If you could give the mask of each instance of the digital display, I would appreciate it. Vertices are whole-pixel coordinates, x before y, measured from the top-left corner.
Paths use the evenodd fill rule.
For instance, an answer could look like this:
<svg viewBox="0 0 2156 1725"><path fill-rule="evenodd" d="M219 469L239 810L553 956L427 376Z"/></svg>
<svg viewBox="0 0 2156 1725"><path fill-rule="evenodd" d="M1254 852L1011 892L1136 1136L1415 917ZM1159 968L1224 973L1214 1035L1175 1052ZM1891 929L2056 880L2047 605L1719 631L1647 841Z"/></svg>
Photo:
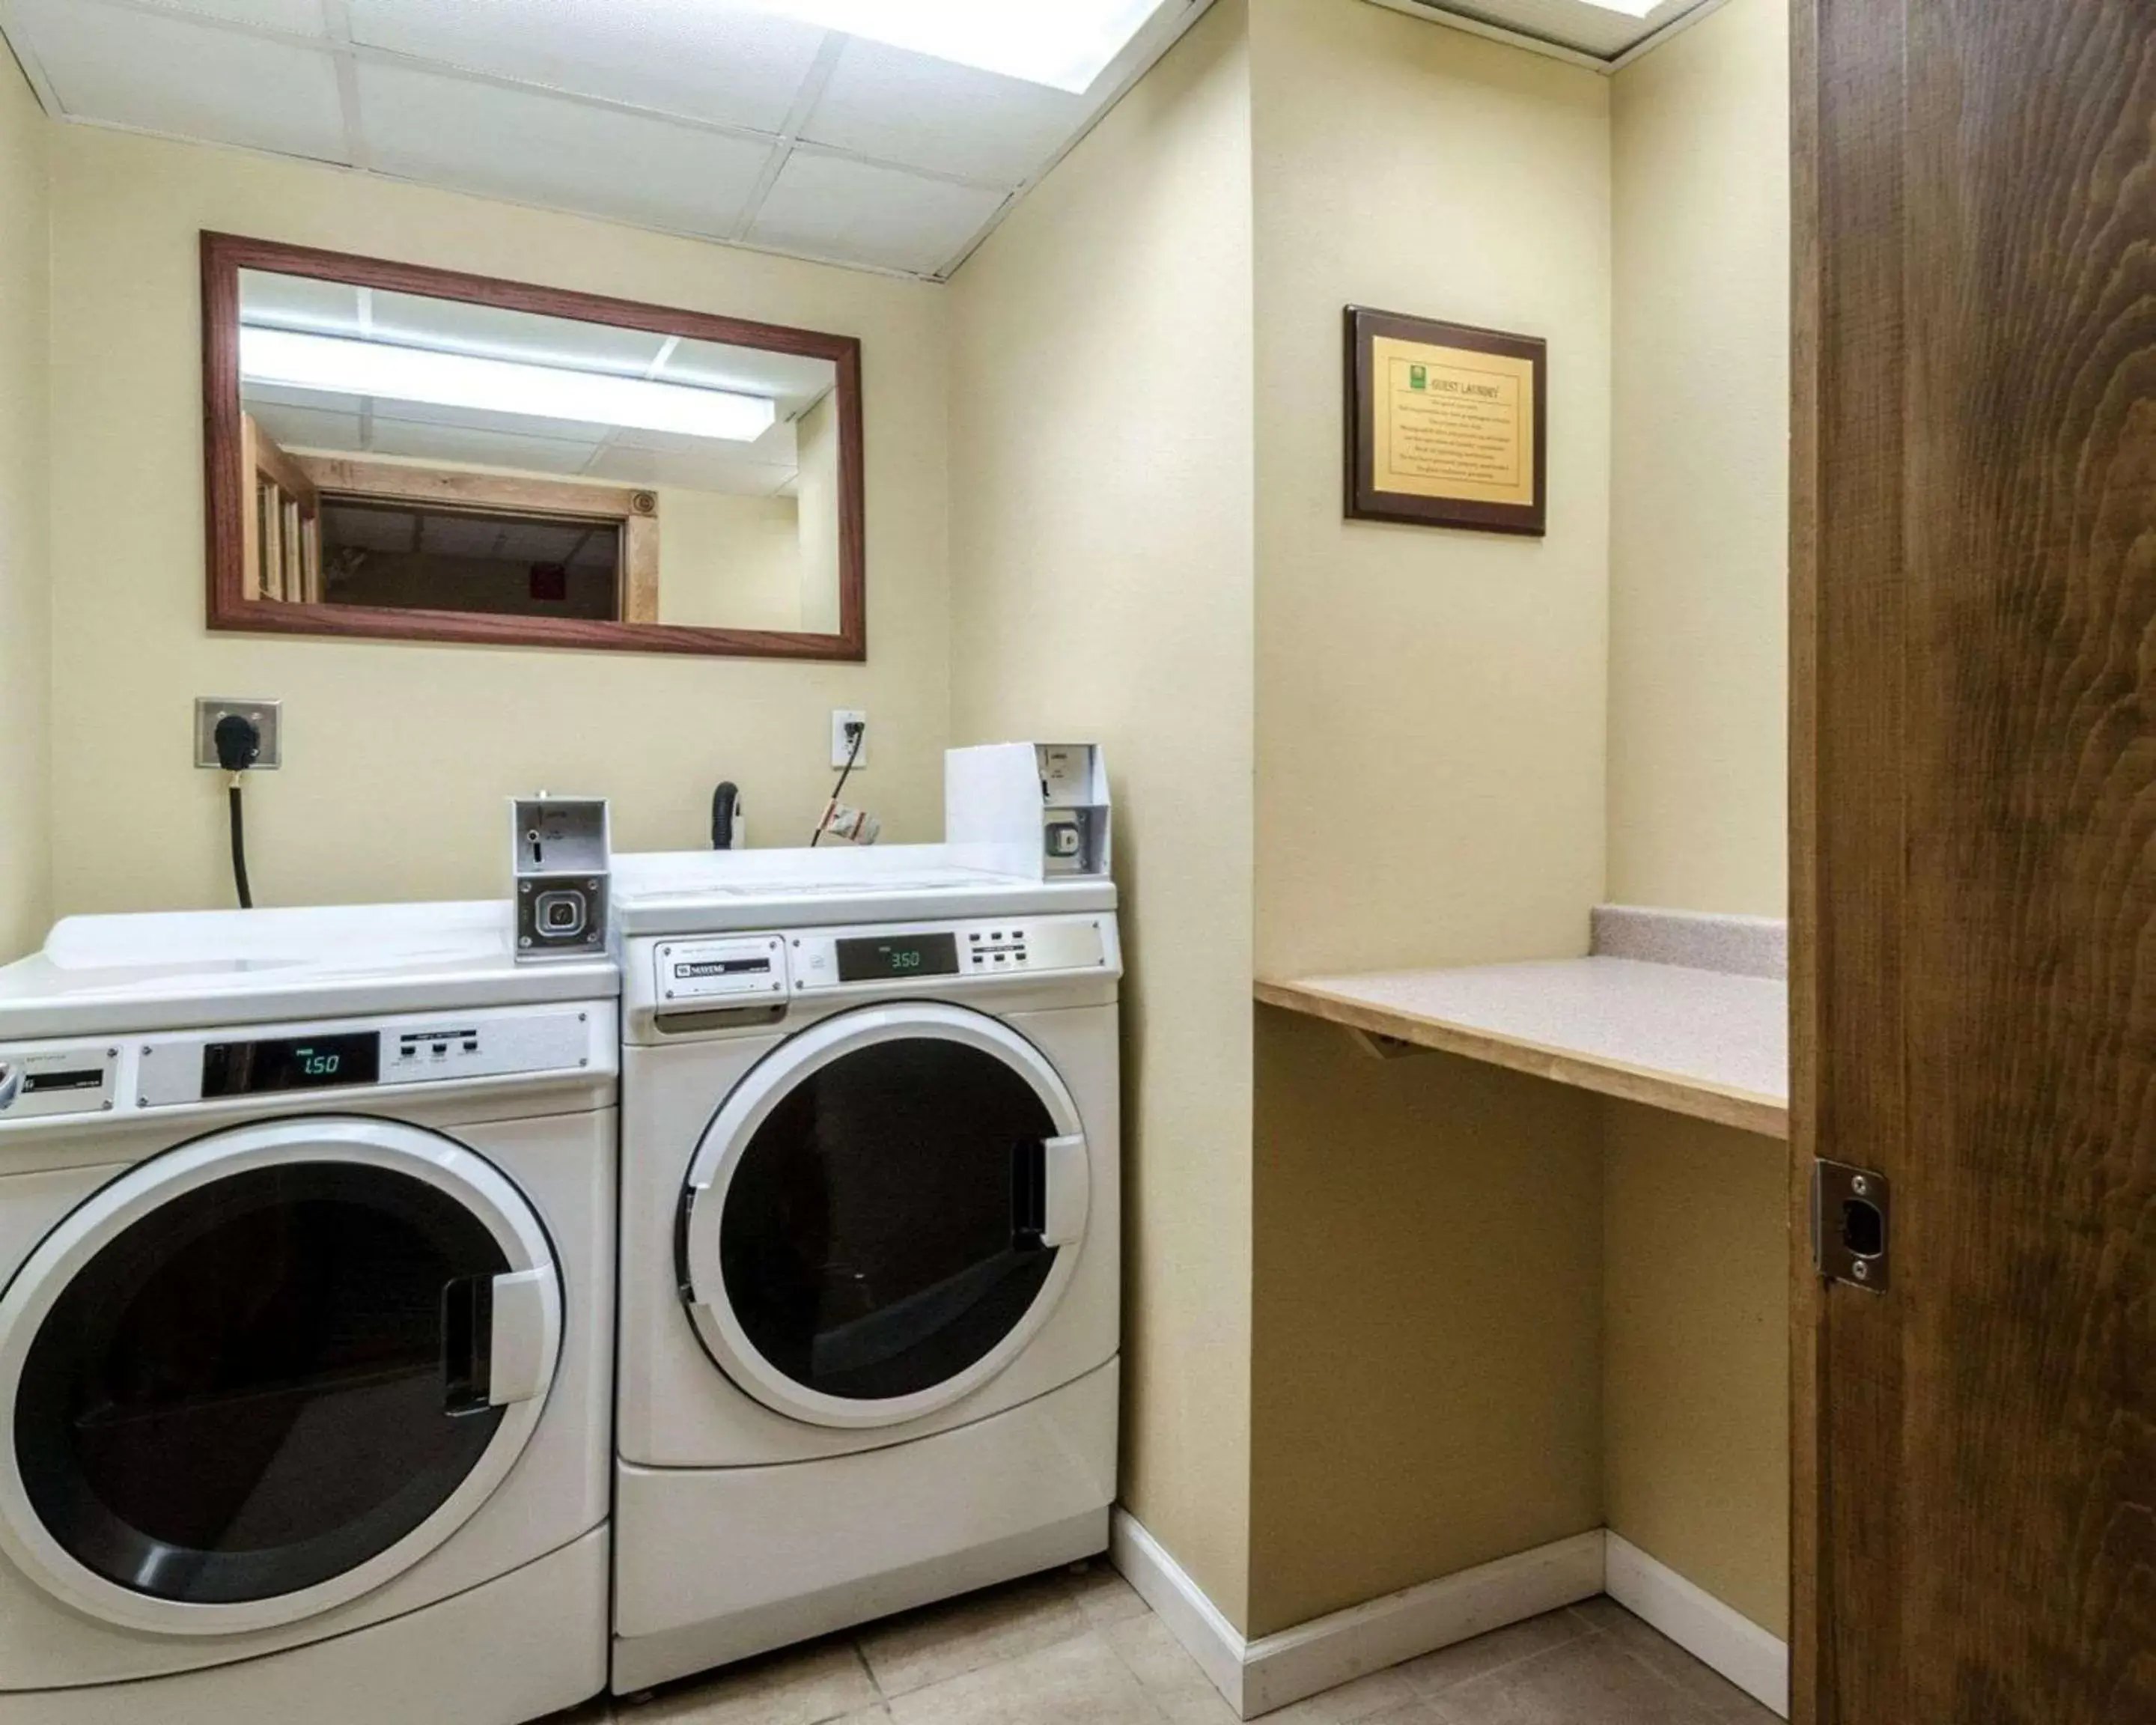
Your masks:
<svg viewBox="0 0 2156 1725"><path fill-rule="evenodd" d="M202 1095L206 1098L368 1084L379 1081L380 1035L370 1032L300 1038L208 1044L204 1048Z"/></svg>
<svg viewBox="0 0 2156 1725"><path fill-rule="evenodd" d="M897 937L842 939L836 942L840 982L901 979L920 976L954 976L960 973L956 934L947 932Z"/></svg>

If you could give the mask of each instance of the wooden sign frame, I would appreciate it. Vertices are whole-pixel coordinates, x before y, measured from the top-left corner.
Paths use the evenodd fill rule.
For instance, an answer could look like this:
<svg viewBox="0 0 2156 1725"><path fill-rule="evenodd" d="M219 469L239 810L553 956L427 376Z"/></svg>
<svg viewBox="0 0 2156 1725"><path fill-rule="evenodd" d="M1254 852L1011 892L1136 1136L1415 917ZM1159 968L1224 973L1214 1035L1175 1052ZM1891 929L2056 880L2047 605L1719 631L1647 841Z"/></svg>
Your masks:
<svg viewBox="0 0 2156 1725"><path fill-rule="evenodd" d="M1349 518L1533 536L1545 536L1548 520L1548 344L1544 339L1353 305L1346 308L1345 514ZM1387 489L1378 471L1378 449L1387 430L1378 417L1389 404L1377 388L1379 341L1462 355L1487 355L1502 362L1491 371L1491 400L1511 399L1515 416L1523 395L1532 424L1521 435L1515 419L1514 454L1527 453L1532 473L1517 477L1518 500L1495 499L1490 494L1500 487L1462 480L1460 496L1431 493L1443 480L1432 478L1417 490ZM1506 429L1494 409L1476 424L1472 414L1460 421L1463 433L1502 450ZM1431 367L1464 373L1466 367Z"/></svg>

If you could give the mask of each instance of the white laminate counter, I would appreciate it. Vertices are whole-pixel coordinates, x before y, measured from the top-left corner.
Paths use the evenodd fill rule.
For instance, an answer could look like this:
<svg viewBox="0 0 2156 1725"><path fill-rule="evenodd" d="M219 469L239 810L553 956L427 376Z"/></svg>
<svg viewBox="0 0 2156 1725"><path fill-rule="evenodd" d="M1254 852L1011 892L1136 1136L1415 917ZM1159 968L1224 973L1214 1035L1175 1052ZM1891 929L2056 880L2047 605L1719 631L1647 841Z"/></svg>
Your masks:
<svg viewBox="0 0 2156 1725"><path fill-rule="evenodd" d="M1602 955L1577 959L1258 982L1259 1000L1371 1034L1472 1058L1571 1085L1773 1137L1788 1137L1788 989L1780 978Z"/></svg>

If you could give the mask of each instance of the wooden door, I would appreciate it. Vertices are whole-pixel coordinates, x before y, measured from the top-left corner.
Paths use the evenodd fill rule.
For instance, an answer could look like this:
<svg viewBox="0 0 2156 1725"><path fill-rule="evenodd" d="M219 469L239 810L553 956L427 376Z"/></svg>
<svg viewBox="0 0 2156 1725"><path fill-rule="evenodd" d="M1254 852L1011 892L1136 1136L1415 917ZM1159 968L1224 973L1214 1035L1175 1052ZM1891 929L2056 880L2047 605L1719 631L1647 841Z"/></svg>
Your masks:
<svg viewBox="0 0 2156 1725"><path fill-rule="evenodd" d="M1795 1139L1799 1195L1815 1153L1884 1173L1893 1183L1887 1292L1795 1278L1794 1717L1825 1725L2144 1725L2156 1719L2156 0L1796 0L1797 397L1794 567Z"/></svg>

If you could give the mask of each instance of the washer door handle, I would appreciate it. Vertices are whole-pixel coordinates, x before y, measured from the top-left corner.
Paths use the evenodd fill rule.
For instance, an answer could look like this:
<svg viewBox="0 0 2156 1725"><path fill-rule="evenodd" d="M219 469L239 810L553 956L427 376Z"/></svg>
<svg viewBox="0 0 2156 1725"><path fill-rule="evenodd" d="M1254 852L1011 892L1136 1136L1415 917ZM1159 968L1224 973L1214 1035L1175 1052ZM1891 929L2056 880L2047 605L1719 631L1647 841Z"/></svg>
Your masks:
<svg viewBox="0 0 2156 1725"><path fill-rule="evenodd" d="M1045 1198L1041 1244L1050 1247L1075 1243L1083 1237L1089 1206L1090 1181L1086 1138L1081 1134L1047 1139L1044 1142Z"/></svg>

